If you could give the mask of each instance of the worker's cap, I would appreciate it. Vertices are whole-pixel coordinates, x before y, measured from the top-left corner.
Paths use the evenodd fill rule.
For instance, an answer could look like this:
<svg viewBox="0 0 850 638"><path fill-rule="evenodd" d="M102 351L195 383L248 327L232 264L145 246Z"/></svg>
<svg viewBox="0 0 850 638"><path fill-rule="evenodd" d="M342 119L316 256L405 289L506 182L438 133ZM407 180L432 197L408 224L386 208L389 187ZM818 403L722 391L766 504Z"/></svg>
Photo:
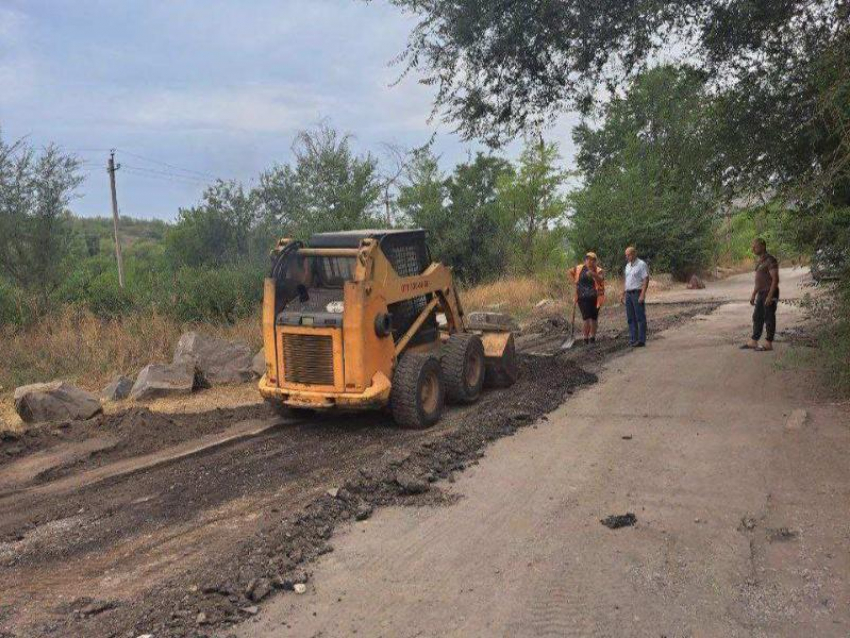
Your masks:
<svg viewBox="0 0 850 638"><path fill-rule="evenodd" d="M587 252L585 256L587 258L596 260L597 258L597 256L595 252Z"/></svg>

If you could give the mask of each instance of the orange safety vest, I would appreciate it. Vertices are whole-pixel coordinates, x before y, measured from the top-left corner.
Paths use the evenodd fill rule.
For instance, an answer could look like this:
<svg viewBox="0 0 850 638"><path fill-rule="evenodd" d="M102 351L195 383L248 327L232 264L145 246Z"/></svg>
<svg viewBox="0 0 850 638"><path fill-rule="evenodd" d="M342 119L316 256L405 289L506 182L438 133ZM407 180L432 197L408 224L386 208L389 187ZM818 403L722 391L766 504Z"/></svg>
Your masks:
<svg viewBox="0 0 850 638"><path fill-rule="evenodd" d="M605 299L605 288L604 281L596 281L594 278L594 287L597 293L597 308L601 308ZM573 278L576 285L574 296L575 301L578 302L578 296L577 285L583 269L587 267L582 263L569 270Z"/></svg>

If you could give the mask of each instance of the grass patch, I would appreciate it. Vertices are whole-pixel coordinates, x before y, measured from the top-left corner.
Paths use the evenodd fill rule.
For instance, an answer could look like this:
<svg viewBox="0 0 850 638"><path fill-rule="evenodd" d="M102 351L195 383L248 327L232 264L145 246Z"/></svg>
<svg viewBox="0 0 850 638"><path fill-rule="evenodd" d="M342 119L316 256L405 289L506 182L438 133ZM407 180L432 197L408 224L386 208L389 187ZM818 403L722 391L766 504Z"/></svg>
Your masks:
<svg viewBox="0 0 850 638"><path fill-rule="evenodd" d="M850 399L850 285L844 285L814 296L807 295L799 302L808 315L805 323L799 331L791 334L790 342L792 346L782 358L781 367L797 370L818 381L818 387L823 390L825 399L842 401Z"/></svg>
<svg viewBox="0 0 850 638"><path fill-rule="evenodd" d="M815 310L818 320L818 324L822 326L816 333L819 355L818 366L822 373L826 385L840 398L850 398L850 283L837 288L834 295L827 296L822 305Z"/></svg>
<svg viewBox="0 0 850 638"><path fill-rule="evenodd" d="M245 341L257 351L263 345L258 308L256 316L240 319L232 324L181 323L170 317L153 311L145 311L111 319L99 318L89 311L69 305L37 322L24 327L7 325L0 328L0 349L3 353L3 364L0 368L0 419L11 425L15 421L12 400L15 387L31 383L62 379L92 391L98 391L117 374L125 374L133 378L141 368L150 363L171 361L177 341L182 333L192 329L227 339Z"/></svg>

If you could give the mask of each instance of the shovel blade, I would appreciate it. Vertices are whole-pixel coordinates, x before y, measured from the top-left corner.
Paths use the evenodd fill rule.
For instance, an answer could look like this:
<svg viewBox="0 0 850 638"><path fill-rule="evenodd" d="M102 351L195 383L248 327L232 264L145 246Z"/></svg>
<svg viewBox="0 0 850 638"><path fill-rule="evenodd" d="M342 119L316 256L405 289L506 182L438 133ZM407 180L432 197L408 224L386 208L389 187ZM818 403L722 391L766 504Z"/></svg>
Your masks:
<svg viewBox="0 0 850 638"><path fill-rule="evenodd" d="M563 342L560 347L561 350L568 350L572 348L575 343L575 339L574 337L570 337L570 338Z"/></svg>

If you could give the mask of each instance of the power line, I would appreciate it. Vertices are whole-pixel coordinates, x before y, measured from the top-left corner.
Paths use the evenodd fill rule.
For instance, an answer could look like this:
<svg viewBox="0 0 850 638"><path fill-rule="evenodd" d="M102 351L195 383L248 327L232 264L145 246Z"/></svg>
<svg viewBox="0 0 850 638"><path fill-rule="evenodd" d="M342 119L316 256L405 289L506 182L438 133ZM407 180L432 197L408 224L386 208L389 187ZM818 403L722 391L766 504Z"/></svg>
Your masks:
<svg viewBox="0 0 850 638"><path fill-rule="evenodd" d="M135 167L128 167L125 165L124 167L128 173L137 176L163 181L186 184L197 185L206 185L209 183L202 180L176 174L171 174L158 172L154 172Z"/></svg>
<svg viewBox="0 0 850 638"><path fill-rule="evenodd" d="M125 154L138 159L160 165L174 170L192 174L202 177L215 180L220 178L219 176L209 173L181 167L165 162L144 156L122 149L116 149Z"/></svg>
<svg viewBox="0 0 850 638"><path fill-rule="evenodd" d="M132 152L122 148L108 149L84 148L80 149L69 149L73 153L96 153L116 151L143 161L168 168L178 173L161 171L165 174L172 175L183 178L190 179L202 178L205 180L216 180L221 179L221 175L215 175L211 173L183 167L160 160ZM140 170L154 171L155 169L143 167L134 167ZM82 164L86 164L92 160L84 157Z"/></svg>
<svg viewBox="0 0 850 638"><path fill-rule="evenodd" d="M183 174L144 167L128 165L123 166L134 170L152 174L172 177L205 183L208 183L208 180L204 180L199 178Z"/></svg>

